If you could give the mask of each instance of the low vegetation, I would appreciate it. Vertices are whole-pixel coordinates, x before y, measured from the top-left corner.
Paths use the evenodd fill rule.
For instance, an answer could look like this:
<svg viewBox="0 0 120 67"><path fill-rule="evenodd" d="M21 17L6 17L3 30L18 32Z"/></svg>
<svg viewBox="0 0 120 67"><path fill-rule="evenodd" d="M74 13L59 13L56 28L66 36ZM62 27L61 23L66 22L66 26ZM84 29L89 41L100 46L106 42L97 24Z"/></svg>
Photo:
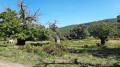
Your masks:
<svg viewBox="0 0 120 67"><path fill-rule="evenodd" d="M28 45L21 46L17 46L13 44L5 44L5 42L1 41L0 44L0 59L5 61L9 61L16 62L28 65L32 65L33 67L48 66L48 67L51 66L55 67L57 66L61 67L65 66L66 67L71 66L69 67L88 66L93 67L101 66L105 66L109 67L109 66L113 67L116 66L120 66L120 44L119 40L111 40L108 42L106 47L97 47L96 44L100 42L100 40L92 39L94 38L91 38L83 40L78 40L62 41L62 45L63 43L64 44L64 49L63 46L56 46L52 44L48 44L45 42L42 43L46 43L42 46L36 46L30 45L30 42L25 43ZM67 47L67 51L65 47L65 45ZM43 42L39 42L37 43L41 43ZM63 47L61 48L59 47Z"/></svg>

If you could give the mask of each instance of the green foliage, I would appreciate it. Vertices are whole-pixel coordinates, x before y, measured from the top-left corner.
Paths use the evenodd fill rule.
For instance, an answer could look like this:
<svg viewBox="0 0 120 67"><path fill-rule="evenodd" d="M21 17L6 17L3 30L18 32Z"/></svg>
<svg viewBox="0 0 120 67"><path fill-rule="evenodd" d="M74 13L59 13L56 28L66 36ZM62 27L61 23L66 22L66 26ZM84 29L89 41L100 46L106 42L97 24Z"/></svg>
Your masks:
<svg viewBox="0 0 120 67"><path fill-rule="evenodd" d="M22 50L26 52L30 52L31 54L31 52L36 53L42 56L52 56L50 55L55 56L62 56L66 54L67 53L67 49L64 45L52 43L48 44L45 44L41 46L43 47L39 46L35 46L29 45L20 46L18 49Z"/></svg>
<svg viewBox="0 0 120 67"><path fill-rule="evenodd" d="M28 37L29 35L28 40L45 40L49 39L48 35L49 35L47 31L44 26L40 25L42 26L32 27L28 30ZM33 32L34 32L34 33L33 34Z"/></svg>
<svg viewBox="0 0 120 67"><path fill-rule="evenodd" d="M97 37L101 40L101 45L100 46L102 46L106 44L106 42L108 41L108 37L111 36L114 32L116 30L116 27L113 25L112 24L107 24L107 23L103 22L102 23L97 23L91 27L91 31L90 32L92 36ZM98 45L99 46L99 45Z"/></svg>
<svg viewBox="0 0 120 67"><path fill-rule="evenodd" d="M61 56L65 54L66 54L67 50L67 48L63 45L52 43L48 44L50 45L43 45L42 47L43 51L54 56Z"/></svg>
<svg viewBox="0 0 120 67"><path fill-rule="evenodd" d="M116 23L117 30L116 31L114 35L116 37L120 37L120 15L116 17L118 18L117 19L118 23Z"/></svg>
<svg viewBox="0 0 120 67"><path fill-rule="evenodd" d="M20 46L18 49L31 53L34 52L32 53L36 53L42 56L51 56L42 51L42 48L38 46L25 45L24 46Z"/></svg>
<svg viewBox="0 0 120 67"><path fill-rule="evenodd" d="M18 49L22 50L26 50L28 52L32 52L36 53L37 52L39 48L34 46L28 45L23 45L25 46L20 46Z"/></svg>
<svg viewBox="0 0 120 67"><path fill-rule="evenodd" d="M48 30L49 38L50 41L56 41L54 40L57 36L57 33L52 31L51 29L46 29Z"/></svg>
<svg viewBox="0 0 120 67"><path fill-rule="evenodd" d="M120 15L117 16L117 21L120 22Z"/></svg>
<svg viewBox="0 0 120 67"><path fill-rule="evenodd" d="M117 37L120 37L120 23L118 23L117 26Z"/></svg>
<svg viewBox="0 0 120 67"><path fill-rule="evenodd" d="M51 38L51 34L50 36L49 30L45 29L45 27L41 25L40 26L32 27L27 29L23 29L22 33L21 31L20 34L14 35L17 36L22 39L27 40L35 41L39 41L42 40L40 41L45 40L50 40Z"/></svg>
<svg viewBox="0 0 120 67"><path fill-rule="evenodd" d="M0 35L1 37L6 39L9 38L13 37L14 34L18 34L22 31L21 24L19 24L23 21L17 17L17 13L16 12L11 10L12 9L7 9L7 10L1 13L0 14L0 20L1 18L0 25L0 33L1 31Z"/></svg>
<svg viewBox="0 0 120 67"><path fill-rule="evenodd" d="M12 9L7 9L7 10L1 13L0 14L0 20L1 18L0 25L0 30L1 34L0 32L0 37L5 39L10 38L15 38L25 40L49 40L50 37L51 39L49 32L48 31L50 30L45 29L45 27L41 25L36 25L36 27L33 23L33 26L26 28L28 29L23 29L23 25L22 22L23 20L19 18L18 19L18 14L14 11L10 10Z"/></svg>
<svg viewBox="0 0 120 67"><path fill-rule="evenodd" d="M69 39L84 39L88 37L89 35L88 31L86 26L82 25L80 25L76 27L72 30L70 32L67 37Z"/></svg>
<svg viewBox="0 0 120 67"><path fill-rule="evenodd" d="M116 27L115 32L114 30L112 36L109 36L115 38L113 39L120 38L120 23L114 23L116 24L112 24Z"/></svg>
<svg viewBox="0 0 120 67"><path fill-rule="evenodd" d="M57 33L59 38L61 39L59 40L66 40L67 38L66 39L64 33L61 33L59 32Z"/></svg>
<svg viewBox="0 0 120 67"><path fill-rule="evenodd" d="M113 32L114 30L115 32L115 28L112 24L108 24L104 22L100 23L95 23L97 24L91 27L92 30L90 31L91 35L94 35L92 36L97 37L101 39L102 38L108 38L108 36L110 36Z"/></svg>
<svg viewBox="0 0 120 67"><path fill-rule="evenodd" d="M56 43L58 39L59 40L60 39L61 40L65 40L65 37L59 32L57 28L58 28L56 24L56 20L55 23L49 23L49 28L51 32L52 37L53 37Z"/></svg>

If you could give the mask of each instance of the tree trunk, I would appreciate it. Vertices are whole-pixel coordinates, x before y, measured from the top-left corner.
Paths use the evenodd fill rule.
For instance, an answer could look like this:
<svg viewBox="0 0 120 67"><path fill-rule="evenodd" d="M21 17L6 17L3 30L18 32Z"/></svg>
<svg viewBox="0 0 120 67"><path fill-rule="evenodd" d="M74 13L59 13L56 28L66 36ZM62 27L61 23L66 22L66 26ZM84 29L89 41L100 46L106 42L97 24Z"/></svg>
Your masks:
<svg viewBox="0 0 120 67"><path fill-rule="evenodd" d="M60 38L57 36L55 39L55 41L56 43L60 44Z"/></svg>
<svg viewBox="0 0 120 67"><path fill-rule="evenodd" d="M25 45L25 40L21 39L17 39L17 44L15 45L23 45L21 46Z"/></svg>
<svg viewBox="0 0 120 67"><path fill-rule="evenodd" d="M77 62L78 59L74 59L74 64L78 64L78 60Z"/></svg>
<svg viewBox="0 0 120 67"><path fill-rule="evenodd" d="M109 38L101 38L101 46L105 45L107 43L108 39Z"/></svg>

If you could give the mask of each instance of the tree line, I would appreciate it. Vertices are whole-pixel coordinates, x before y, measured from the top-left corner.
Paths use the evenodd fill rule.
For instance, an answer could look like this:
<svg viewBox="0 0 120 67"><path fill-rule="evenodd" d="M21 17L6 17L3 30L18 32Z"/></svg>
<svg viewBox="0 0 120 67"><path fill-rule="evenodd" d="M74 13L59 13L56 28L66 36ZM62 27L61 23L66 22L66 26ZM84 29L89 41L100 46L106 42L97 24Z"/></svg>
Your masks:
<svg viewBox="0 0 120 67"><path fill-rule="evenodd" d="M92 37L97 38L99 38L101 41L100 47L101 46L105 45L108 40L108 38L115 38L113 39L118 38L120 38L120 16L117 16L117 19L118 21L114 23L110 23L100 22L96 22L90 23L92 24L88 26L84 25L81 24L76 27L72 30L69 31L71 32L65 33L65 37L70 40L75 39L85 39L92 36Z"/></svg>

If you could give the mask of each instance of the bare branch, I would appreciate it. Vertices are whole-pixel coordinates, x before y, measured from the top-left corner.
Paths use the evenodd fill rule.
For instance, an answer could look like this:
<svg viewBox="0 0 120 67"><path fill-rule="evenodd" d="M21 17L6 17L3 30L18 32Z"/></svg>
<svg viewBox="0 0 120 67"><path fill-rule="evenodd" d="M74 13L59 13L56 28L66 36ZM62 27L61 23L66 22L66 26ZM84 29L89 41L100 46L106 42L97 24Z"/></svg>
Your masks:
<svg viewBox="0 0 120 67"><path fill-rule="evenodd" d="M33 17L35 17L39 11L41 9L39 8L35 13Z"/></svg>
<svg viewBox="0 0 120 67"><path fill-rule="evenodd" d="M28 16L31 16L30 11L29 12Z"/></svg>

